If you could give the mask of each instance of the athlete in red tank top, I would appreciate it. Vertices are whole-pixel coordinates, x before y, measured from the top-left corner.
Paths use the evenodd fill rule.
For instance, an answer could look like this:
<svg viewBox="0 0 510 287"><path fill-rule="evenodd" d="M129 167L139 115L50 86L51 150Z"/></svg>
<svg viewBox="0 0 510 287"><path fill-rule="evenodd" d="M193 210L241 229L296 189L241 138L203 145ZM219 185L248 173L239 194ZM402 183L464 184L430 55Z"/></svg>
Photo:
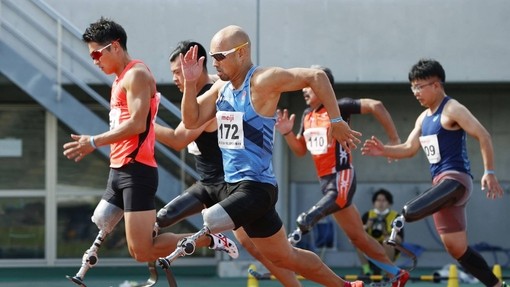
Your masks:
<svg viewBox="0 0 510 287"><path fill-rule="evenodd" d="M150 104L150 111L147 117L145 132L132 136L123 140L111 143L110 162L110 167L117 168L122 166L134 160L147 165L155 167L157 166L154 156L154 146L155 142L154 125L159 103L159 95L156 91L155 82L154 83L154 92L151 97ZM111 110L109 115L110 123L110 130L112 130L131 118L131 115L128 106L128 102L123 84L124 75L136 65L143 66L148 69L140 60L132 60L125 68L121 74L116 78L112 86L110 104Z"/></svg>

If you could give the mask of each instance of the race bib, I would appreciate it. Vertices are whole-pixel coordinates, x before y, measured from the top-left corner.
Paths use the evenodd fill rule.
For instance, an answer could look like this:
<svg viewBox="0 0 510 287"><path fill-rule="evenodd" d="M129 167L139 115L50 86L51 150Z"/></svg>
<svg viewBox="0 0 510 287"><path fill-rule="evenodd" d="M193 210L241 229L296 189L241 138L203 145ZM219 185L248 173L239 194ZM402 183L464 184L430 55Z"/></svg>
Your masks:
<svg viewBox="0 0 510 287"><path fill-rule="evenodd" d="M118 108L114 108L110 110L109 115L110 130L112 130L119 126L120 122L120 120L121 110Z"/></svg>
<svg viewBox="0 0 510 287"><path fill-rule="evenodd" d="M188 154L189 153L195 155L201 155L201 153L199 149L197 144L194 141L187 145Z"/></svg>
<svg viewBox="0 0 510 287"><path fill-rule="evenodd" d="M328 148L327 137L327 129L323 127L317 127L315 128L309 128L305 130L303 134L305 138L307 150L308 149L312 155L316 155L325 154Z"/></svg>
<svg viewBox="0 0 510 287"><path fill-rule="evenodd" d="M430 164L435 164L439 162L440 162L441 158L439 147L439 145L437 135L433 135L423 136L419 137L420 142L423 149Z"/></svg>
<svg viewBox="0 0 510 287"><path fill-rule="evenodd" d="M244 142L243 119L243 112L233 112L219 111L216 115L218 127L218 144L220 148L231 149L244 149Z"/></svg>

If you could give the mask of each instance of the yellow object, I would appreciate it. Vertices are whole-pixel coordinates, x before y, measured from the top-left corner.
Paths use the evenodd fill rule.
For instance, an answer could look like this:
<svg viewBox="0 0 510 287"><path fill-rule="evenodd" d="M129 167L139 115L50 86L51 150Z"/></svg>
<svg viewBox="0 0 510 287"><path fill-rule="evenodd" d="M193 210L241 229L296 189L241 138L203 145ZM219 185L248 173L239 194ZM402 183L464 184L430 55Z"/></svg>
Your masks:
<svg viewBox="0 0 510 287"><path fill-rule="evenodd" d="M252 274L248 272L248 274L247 287L259 287L259 285L258 281ZM250 270L256 271L256 265L252 264L249 267Z"/></svg>
<svg viewBox="0 0 510 287"><path fill-rule="evenodd" d="M495 276L501 281L503 280L501 266L499 264L495 264L493 267L493 270L492 270Z"/></svg>
<svg viewBox="0 0 510 287"><path fill-rule="evenodd" d="M457 266L455 264L451 264L449 270L448 280L447 287L459 287L459 282Z"/></svg>

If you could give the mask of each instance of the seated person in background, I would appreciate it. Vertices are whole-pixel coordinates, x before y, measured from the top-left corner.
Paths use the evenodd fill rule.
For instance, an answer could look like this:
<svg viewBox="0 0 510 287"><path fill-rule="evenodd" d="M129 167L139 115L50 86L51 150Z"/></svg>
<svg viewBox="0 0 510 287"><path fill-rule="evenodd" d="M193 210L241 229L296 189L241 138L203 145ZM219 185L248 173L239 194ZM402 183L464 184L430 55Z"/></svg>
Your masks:
<svg viewBox="0 0 510 287"><path fill-rule="evenodd" d="M393 220L399 215L397 211L391 209L393 202L393 197L391 193L385 189L381 188L374 193L372 197L373 208L362 215L362 219L364 227L368 234L382 244L388 257L394 262L400 252L393 247L384 243L387 240L391 233L392 225ZM380 274L380 270L377 266L370 264L364 254L358 250L357 251L362 267L362 273L365 275ZM403 235L403 229L397 234L397 242L402 244L404 233Z"/></svg>

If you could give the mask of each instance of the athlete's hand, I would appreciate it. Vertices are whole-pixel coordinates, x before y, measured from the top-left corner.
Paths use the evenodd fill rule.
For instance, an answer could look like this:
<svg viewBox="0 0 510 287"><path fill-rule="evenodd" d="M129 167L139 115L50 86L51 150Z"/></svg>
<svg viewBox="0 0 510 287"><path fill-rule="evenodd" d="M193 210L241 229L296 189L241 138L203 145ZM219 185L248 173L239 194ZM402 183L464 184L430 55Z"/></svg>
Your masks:
<svg viewBox="0 0 510 287"><path fill-rule="evenodd" d="M357 148L356 144L362 142L358 137L363 135L359 132L352 130L349 126L345 121L340 121L342 122L331 123L331 127L328 134L328 142L331 142L331 137L335 138L342 146L345 151L351 153L351 146L354 150Z"/></svg>
<svg viewBox="0 0 510 287"><path fill-rule="evenodd" d="M71 138L75 140L73 141L63 144L64 151L63 154L69 159L77 162L84 158L88 154L95 150L90 143L90 135L77 135L71 134Z"/></svg>
<svg viewBox="0 0 510 287"><path fill-rule="evenodd" d="M203 70L203 63L205 59L203 56L198 59L198 45L194 45L188 50L185 55L180 54L181 65L183 76L186 81L192 82L198 80Z"/></svg>
<svg viewBox="0 0 510 287"><path fill-rule="evenodd" d="M284 109L283 112L279 109L277 109L276 113L277 117L275 127L282 135L288 133L292 131L295 119L295 114L291 114L290 117L287 109Z"/></svg>
<svg viewBox="0 0 510 287"><path fill-rule="evenodd" d="M377 137L373 136L371 138L366 140L362 148L361 149L362 155L377 156L384 156L384 145Z"/></svg>
<svg viewBox="0 0 510 287"><path fill-rule="evenodd" d="M496 174L484 174L481 180L481 188L482 190L486 190L486 194L487 198L491 199L500 198L503 196L503 190L498 181L495 175Z"/></svg>

